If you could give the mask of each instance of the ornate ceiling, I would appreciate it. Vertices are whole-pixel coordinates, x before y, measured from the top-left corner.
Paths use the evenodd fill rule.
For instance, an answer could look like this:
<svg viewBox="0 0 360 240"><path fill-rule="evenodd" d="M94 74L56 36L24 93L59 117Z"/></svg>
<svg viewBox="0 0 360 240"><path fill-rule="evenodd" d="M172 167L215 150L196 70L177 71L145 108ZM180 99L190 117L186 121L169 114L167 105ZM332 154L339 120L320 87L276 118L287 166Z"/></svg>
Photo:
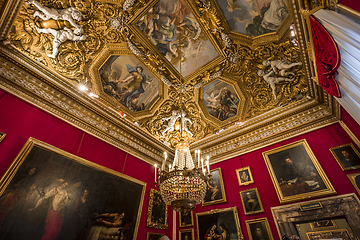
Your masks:
<svg viewBox="0 0 360 240"><path fill-rule="evenodd" d="M183 134L191 144L191 149L201 149L204 154L217 157L211 159L214 163L335 122L339 119L339 108L337 103L319 88L312 79L317 79L308 53L311 49L307 32L306 15L314 8L324 7L326 3L321 1L285 0L162 0L146 1L142 0L108 1L71 0L11 1L2 4L0 60L0 87L83 130L148 162L161 161L163 151L171 152L181 136L181 118ZM80 85L85 91L79 90Z"/></svg>

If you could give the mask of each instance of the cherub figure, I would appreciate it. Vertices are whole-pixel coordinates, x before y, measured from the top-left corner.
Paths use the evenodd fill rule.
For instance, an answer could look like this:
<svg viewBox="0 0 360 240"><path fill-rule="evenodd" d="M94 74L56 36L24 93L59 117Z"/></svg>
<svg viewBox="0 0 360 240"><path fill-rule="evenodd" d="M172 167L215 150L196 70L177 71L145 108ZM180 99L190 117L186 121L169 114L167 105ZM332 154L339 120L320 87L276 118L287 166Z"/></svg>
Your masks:
<svg viewBox="0 0 360 240"><path fill-rule="evenodd" d="M258 76L263 77L266 82L267 82L272 90L273 95L275 100L277 99L276 94L276 84L278 84L285 81L290 82L294 81L294 79L292 79L284 77L280 77L276 76L273 70L271 70L267 73L266 74L264 70L260 70L257 72Z"/></svg>
<svg viewBox="0 0 360 240"><path fill-rule="evenodd" d="M28 3L35 5L40 11L35 11L34 15L32 16L36 17L37 16L44 20L48 20L52 19L57 20L64 20L69 22L73 27L78 28L82 26L78 24L74 21L80 21L85 18L85 15L74 7L70 7L65 9L60 9L50 8L43 5L39 2L35 0L28 0Z"/></svg>
<svg viewBox="0 0 360 240"><path fill-rule="evenodd" d="M181 115L182 125L182 130L190 134L191 138L193 135L188 128L187 124L185 123L189 122L187 123L192 124L192 122L188 117L187 119L186 114L183 110Z"/></svg>
<svg viewBox="0 0 360 240"><path fill-rule="evenodd" d="M274 60L270 61L268 60L264 60L262 63L264 67L266 67L270 66L275 74L278 75L280 69L280 75L284 77L291 75L295 75L294 73L290 71L286 71L286 69L289 69L295 66L302 65L302 62L292 63L290 61L284 60Z"/></svg>
<svg viewBox="0 0 360 240"><path fill-rule="evenodd" d="M168 123L166 127L162 132L162 136L163 135L167 132L169 131L173 131L174 130L174 126L176 122L176 120L180 117L180 113L179 115L178 111L174 110L173 109L172 114L170 117L162 118L162 121L168 121Z"/></svg>
<svg viewBox="0 0 360 240"><path fill-rule="evenodd" d="M49 28L40 28L35 25L35 27L38 33L50 33L54 36L53 45L53 49L52 54L48 54L47 56L51 58L55 58L58 53L58 49L61 44L68 40L75 41L82 41L86 39L88 35L83 35L84 31L82 27L82 26L74 28L74 30L72 30L66 27L65 26L63 30L57 30Z"/></svg>

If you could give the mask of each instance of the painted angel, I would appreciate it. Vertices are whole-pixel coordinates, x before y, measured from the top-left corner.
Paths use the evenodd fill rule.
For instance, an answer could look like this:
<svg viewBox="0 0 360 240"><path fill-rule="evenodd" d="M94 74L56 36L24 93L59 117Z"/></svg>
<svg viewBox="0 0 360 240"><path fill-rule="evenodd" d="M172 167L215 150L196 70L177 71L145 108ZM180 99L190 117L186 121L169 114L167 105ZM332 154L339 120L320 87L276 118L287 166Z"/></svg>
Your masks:
<svg viewBox="0 0 360 240"><path fill-rule="evenodd" d="M128 83L127 84L123 89L128 92L128 94L125 99L125 106L128 107L131 100L135 95L138 95L144 92L145 92L146 75L143 71L143 69L141 66L135 67L128 64L126 64L127 70L130 74L128 77L121 81L120 82L124 83Z"/></svg>

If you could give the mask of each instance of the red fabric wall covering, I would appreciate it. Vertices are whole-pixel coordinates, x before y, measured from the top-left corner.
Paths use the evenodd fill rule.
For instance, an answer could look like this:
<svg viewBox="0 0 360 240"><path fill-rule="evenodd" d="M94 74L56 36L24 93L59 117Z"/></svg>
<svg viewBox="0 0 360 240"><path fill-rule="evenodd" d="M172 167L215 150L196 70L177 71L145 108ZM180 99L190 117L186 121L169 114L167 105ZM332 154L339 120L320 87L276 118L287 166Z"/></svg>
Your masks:
<svg viewBox="0 0 360 240"><path fill-rule="evenodd" d="M360 12L360 6L358 1L354 0L340 0L339 3L340 3L359 12Z"/></svg>
<svg viewBox="0 0 360 240"><path fill-rule="evenodd" d="M143 161L92 136L49 114L20 100L15 97L0 90L0 131L7 134L6 138L0 144L0 177L4 174L7 169L29 137L32 137L90 161L140 180L147 183L146 189L140 222L138 230L137 239L146 239L147 232L154 232L163 233L170 237L172 233L172 211L169 210L168 222L169 226L168 230L159 230L146 227L148 200L150 188L154 188L153 180L154 176L154 168ZM82 137L83 139L80 148L79 147Z"/></svg>

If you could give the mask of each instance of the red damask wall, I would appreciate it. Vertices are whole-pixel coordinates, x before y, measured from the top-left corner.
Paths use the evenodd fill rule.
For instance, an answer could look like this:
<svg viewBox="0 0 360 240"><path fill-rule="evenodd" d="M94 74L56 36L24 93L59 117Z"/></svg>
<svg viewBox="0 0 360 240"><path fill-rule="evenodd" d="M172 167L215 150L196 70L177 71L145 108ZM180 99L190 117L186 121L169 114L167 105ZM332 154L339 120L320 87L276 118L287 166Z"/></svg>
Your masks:
<svg viewBox="0 0 360 240"><path fill-rule="evenodd" d="M43 111L11 95L0 90L0 131L7 134L6 138L0 143L0 177L4 174L7 169L29 137L32 137L90 161L127 175L147 183L146 189L140 222L138 230L137 239L146 239L147 232L154 232L163 233L169 236L172 234L172 212L170 211L168 222L169 226L168 230L158 230L146 227L146 222L149 192L151 188L154 188L153 180L154 176L154 168L150 165L130 155L125 152L110 145L78 129L63 121L58 119Z"/></svg>
<svg viewBox="0 0 360 240"><path fill-rule="evenodd" d="M337 1L340 3L357 11L360 12L360 6L358 1L356 0L339 0L341 1Z"/></svg>

